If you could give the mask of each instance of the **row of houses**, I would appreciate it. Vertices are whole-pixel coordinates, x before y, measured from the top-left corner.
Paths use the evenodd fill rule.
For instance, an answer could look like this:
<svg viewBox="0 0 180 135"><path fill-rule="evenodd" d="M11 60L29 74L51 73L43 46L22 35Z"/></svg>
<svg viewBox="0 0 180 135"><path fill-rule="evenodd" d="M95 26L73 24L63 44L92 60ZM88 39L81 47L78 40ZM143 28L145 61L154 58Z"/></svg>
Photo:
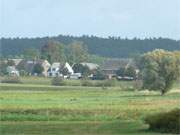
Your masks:
<svg viewBox="0 0 180 135"><path fill-rule="evenodd" d="M57 62L55 62L51 64L46 60L32 60L14 59L8 59L14 61L14 65L12 66L8 66L7 69L7 73L10 75L14 75L18 76L20 75L20 71L24 71L30 75L37 75L37 74L33 72L35 65L38 64L42 66L43 68L43 70L42 75L46 77L52 77L61 76L66 77L61 73L62 69L66 69L69 75L73 78L77 78L81 77L81 73L75 73L73 69L73 64L72 66L67 62L63 63ZM98 68L99 66L98 64L92 63L87 63L83 62L85 63L80 63L84 66L87 66L90 70L94 70Z"/></svg>
<svg viewBox="0 0 180 135"><path fill-rule="evenodd" d="M30 75L35 75L37 74L33 73L33 69L36 64L38 64L42 66L44 70L43 69L42 75L46 77L51 77L62 76L66 78L68 77L64 75L59 71L62 71L62 69L66 69L71 79L76 79L81 77L81 73L75 73L73 69L73 65L71 65L67 62L63 63L57 62L51 64L46 60L32 60L14 59L10 59L13 60L15 65L13 66L8 66L7 69L8 74L12 75L16 75L19 76L19 71L24 70ZM104 72L104 74L108 76L108 78L111 78L116 75L117 70L121 67L126 67L134 65L134 63L132 59L109 59L104 62L104 63L100 65L93 63L89 63L85 62L81 63L83 66L87 66L90 70L95 70L99 68Z"/></svg>

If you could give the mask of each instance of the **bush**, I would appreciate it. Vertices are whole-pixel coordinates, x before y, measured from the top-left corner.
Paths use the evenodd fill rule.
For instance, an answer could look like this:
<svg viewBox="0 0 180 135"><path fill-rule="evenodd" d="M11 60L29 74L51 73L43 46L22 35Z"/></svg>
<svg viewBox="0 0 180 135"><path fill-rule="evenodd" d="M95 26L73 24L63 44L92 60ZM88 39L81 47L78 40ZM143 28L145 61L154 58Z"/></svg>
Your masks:
<svg viewBox="0 0 180 135"><path fill-rule="evenodd" d="M116 85L116 79L110 79L112 80L108 80L104 81L104 82L103 86L108 87L112 87Z"/></svg>
<svg viewBox="0 0 180 135"><path fill-rule="evenodd" d="M100 82L96 82L94 85L97 87L112 87L116 85L116 80L114 79L110 80L105 80Z"/></svg>
<svg viewBox="0 0 180 135"><path fill-rule="evenodd" d="M88 87L93 86L95 85L90 81L88 80L82 80L81 83L82 86L90 86Z"/></svg>
<svg viewBox="0 0 180 135"><path fill-rule="evenodd" d="M39 75L42 74L42 73L44 70L43 66L40 64L36 64L33 69L33 73L35 73Z"/></svg>
<svg viewBox="0 0 180 135"><path fill-rule="evenodd" d="M19 72L20 76L28 76L28 73L24 70L20 70Z"/></svg>
<svg viewBox="0 0 180 135"><path fill-rule="evenodd" d="M96 82L94 85L94 86L99 87L108 87L109 85L108 81L103 81L99 82Z"/></svg>
<svg viewBox="0 0 180 135"><path fill-rule="evenodd" d="M3 83L22 83L19 77L15 76L9 76L5 78L0 82Z"/></svg>
<svg viewBox="0 0 180 135"><path fill-rule="evenodd" d="M77 73L81 73L83 78L89 77L87 76L91 74L91 73L90 69L88 67L81 64L75 64L73 67L74 72Z"/></svg>
<svg viewBox="0 0 180 135"><path fill-rule="evenodd" d="M115 82L116 84L116 80L114 79L110 80L107 80L94 82L90 80L82 80L81 83L82 86L96 87L112 87L116 85Z"/></svg>
<svg viewBox="0 0 180 135"><path fill-rule="evenodd" d="M133 84L134 89L139 90L141 90L143 88L143 84L142 80L135 80Z"/></svg>
<svg viewBox="0 0 180 135"><path fill-rule="evenodd" d="M57 86L62 86L66 85L65 80L64 82L63 78L59 77L55 77L54 79L53 77L51 84Z"/></svg>
<svg viewBox="0 0 180 135"><path fill-rule="evenodd" d="M170 133L178 133L176 134L180 133L180 109L175 109L175 110L165 113L160 113L155 115L147 116L149 117L145 118L145 121L148 125L149 123L149 129L155 131Z"/></svg>
<svg viewBox="0 0 180 135"><path fill-rule="evenodd" d="M105 74L103 73L104 72L99 69L97 69L94 74L92 78L94 80L105 80L107 78Z"/></svg>

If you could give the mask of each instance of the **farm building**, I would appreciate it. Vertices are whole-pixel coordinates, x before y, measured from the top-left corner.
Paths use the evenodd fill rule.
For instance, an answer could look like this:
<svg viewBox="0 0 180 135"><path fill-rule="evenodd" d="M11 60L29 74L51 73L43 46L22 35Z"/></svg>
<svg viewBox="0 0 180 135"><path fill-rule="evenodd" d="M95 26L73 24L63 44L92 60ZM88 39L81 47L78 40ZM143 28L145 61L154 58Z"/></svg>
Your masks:
<svg viewBox="0 0 180 135"><path fill-rule="evenodd" d="M33 75L34 74L33 71L34 67L36 64L40 64L43 68L44 69L42 74L45 76L48 76L47 72L50 66L49 62L46 60L23 60L17 65L17 69L19 70L23 70L27 72L28 74Z"/></svg>
<svg viewBox="0 0 180 135"><path fill-rule="evenodd" d="M80 64L84 65L82 66L86 66L90 69L88 70L95 70L99 68L99 65L94 63L88 63L84 62Z"/></svg>
<svg viewBox="0 0 180 135"><path fill-rule="evenodd" d="M74 73L74 72L72 68L69 64L70 63L65 62L67 63L63 64L58 62L56 62L52 64L48 70L47 73L49 77L64 76L64 75L63 71L64 72L63 70L65 69L67 74L71 74L70 75Z"/></svg>
<svg viewBox="0 0 180 135"><path fill-rule="evenodd" d="M110 60L106 60L101 66L101 68L105 75L108 76L109 80L110 79L115 76L116 76L116 72L118 71L120 67L123 67L128 68L126 67L131 66L133 65L134 67L134 63L132 59L108 59Z"/></svg>
<svg viewBox="0 0 180 135"><path fill-rule="evenodd" d="M16 66L8 66L6 70L7 70L8 75L13 76L19 76L19 71L14 67Z"/></svg>

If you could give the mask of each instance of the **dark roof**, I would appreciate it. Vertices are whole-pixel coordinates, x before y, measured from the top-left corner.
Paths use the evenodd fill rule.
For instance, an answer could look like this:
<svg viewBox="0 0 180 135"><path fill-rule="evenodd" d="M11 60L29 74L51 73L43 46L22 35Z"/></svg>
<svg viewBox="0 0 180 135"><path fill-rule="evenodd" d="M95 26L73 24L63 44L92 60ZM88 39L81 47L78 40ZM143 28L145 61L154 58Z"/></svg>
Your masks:
<svg viewBox="0 0 180 135"><path fill-rule="evenodd" d="M131 62L134 60L131 59L108 59L110 60L106 60L101 66L101 69L104 70L117 70L121 67L126 67L130 65L130 64L134 62Z"/></svg>
<svg viewBox="0 0 180 135"><path fill-rule="evenodd" d="M82 62L84 63L80 63L84 66L86 66L91 70L97 69L99 66L98 64L92 63Z"/></svg>
<svg viewBox="0 0 180 135"><path fill-rule="evenodd" d="M34 66L37 64L43 64L44 60L23 60L17 65L17 69L21 70L22 68L27 72L32 73L33 71Z"/></svg>

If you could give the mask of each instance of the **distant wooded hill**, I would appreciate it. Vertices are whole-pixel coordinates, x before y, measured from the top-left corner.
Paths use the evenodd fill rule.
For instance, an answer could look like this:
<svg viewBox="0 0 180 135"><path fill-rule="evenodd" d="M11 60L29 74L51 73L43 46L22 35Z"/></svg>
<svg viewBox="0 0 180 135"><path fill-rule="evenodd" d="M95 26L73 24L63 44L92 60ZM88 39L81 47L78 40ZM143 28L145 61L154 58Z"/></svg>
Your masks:
<svg viewBox="0 0 180 135"><path fill-rule="evenodd" d="M74 40L83 42L87 45L89 53L105 57L126 58L133 55L137 54L141 54L159 48L159 49L163 49L171 51L176 50L180 50L180 40L178 41L170 39L164 38L143 39L136 39L136 38L129 40L131 39L121 39L120 37L116 38L116 37L103 38L92 36L80 36L82 37L66 36L60 35L56 37L31 38L12 38L14 39L8 38L2 38L0 42L1 42L1 50L2 56L14 56L21 55L24 51L25 49L32 48L39 49L49 40L53 40L58 41L66 45L70 44Z"/></svg>

